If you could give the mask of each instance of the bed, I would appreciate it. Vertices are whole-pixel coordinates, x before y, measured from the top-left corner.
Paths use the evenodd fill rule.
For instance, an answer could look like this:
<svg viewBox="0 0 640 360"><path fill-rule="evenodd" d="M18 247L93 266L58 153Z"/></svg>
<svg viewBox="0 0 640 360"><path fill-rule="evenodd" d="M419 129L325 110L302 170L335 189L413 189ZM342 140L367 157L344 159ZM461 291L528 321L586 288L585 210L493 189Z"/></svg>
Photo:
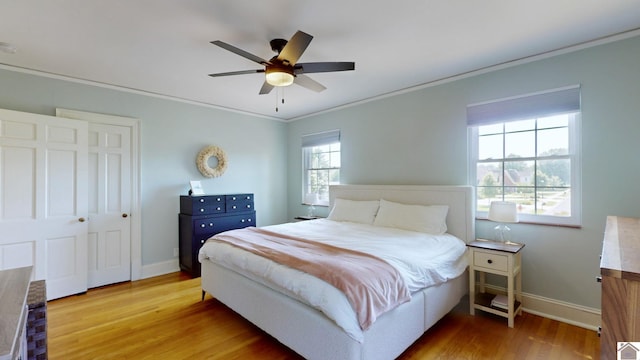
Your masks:
<svg viewBox="0 0 640 360"><path fill-rule="evenodd" d="M344 294L335 289L320 293L321 300L307 300L300 294L311 290L296 291L285 282L277 283L273 278L266 280L255 276L259 272L298 271L271 264L271 260L259 259L266 267L259 271L252 271L255 255L240 249L231 250L247 257L237 261L238 264L253 264L244 269L234 265L231 254L214 256L222 239L208 241L201 250L199 256L202 267L202 291L208 293L307 359L395 359L426 331L454 307L467 292L466 257L460 246L456 245L458 260L449 260L455 270L446 271L442 278L431 285L417 289L415 283L411 289L409 301L401 301L385 312L377 314L372 322L363 327L361 322L354 325L351 316L358 321L360 313L352 314L345 311L347 320L341 319L343 310L330 310L334 302L344 301ZM372 201L385 201L389 204L426 205L430 208L446 207L446 236L455 236L463 246L474 239L473 191L469 186L336 185L330 187L330 206L347 203L362 204ZM338 229L335 233L358 233L362 236L368 236L366 232L371 225L351 224L347 221L315 220L306 222L265 227L268 234L289 231L296 235L311 233L335 222ZM302 275L301 284L312 284L307 273ZM399 233L414 233L400 228ZM394 230L386 229L390 235L395 236ZM285 272L279 275L281 279L289 275ZM343 295L336 295L328 291L334 291ZM377 216L383 215L381 207ZM324 280L313 279L320 284ZM309 290L316 287L309 285Z"/></svg>

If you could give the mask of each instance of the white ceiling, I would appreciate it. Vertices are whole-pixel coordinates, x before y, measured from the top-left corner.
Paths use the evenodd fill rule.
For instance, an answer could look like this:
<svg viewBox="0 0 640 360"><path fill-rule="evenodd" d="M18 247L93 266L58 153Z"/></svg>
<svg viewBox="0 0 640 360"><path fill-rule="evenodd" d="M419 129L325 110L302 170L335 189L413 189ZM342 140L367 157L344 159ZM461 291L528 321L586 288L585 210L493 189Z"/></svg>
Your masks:
<svg viewBox="0 0 640 360"><path fill-rule="evenodd" d="M456 75L640 28L640 2L636 0L399 0L391 1L369 0L278 0L266 1L244 0L0 0L0 42L12 43L18 51L14 54L0 52L0 64L162 95L280 119L288 120ZM284 89L285 102L276 113L276 92L266 95L257 95L263 81L263 73L211 79L207 74L261 68L258 64L211 44L211 40L221 40L266 59L273 57L268 41L274 38L290 38L298 29L315 36L299 62L356 61L356 71L313 74L308 75L326 86L327 90L317 93L296 85Z"/></svg>

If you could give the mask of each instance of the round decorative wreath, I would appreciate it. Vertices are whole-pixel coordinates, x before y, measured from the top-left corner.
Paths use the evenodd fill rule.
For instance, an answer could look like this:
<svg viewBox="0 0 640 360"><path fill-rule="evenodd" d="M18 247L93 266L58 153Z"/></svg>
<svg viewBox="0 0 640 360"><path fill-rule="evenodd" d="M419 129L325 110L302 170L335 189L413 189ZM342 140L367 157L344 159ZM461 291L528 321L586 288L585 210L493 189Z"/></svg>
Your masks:
<svg viewBox="0 0 640 360"><path fill-rule="evenodd" d="M217 146L212 145L204 148L197 154L196 162L198 169L204 176L209 177L218 177L222 175L225 171L227 167L227 160L225 152ZM211 168L208 164L208 162L211 157L215 157L217 160L217 165L215 168Z"/></svg>

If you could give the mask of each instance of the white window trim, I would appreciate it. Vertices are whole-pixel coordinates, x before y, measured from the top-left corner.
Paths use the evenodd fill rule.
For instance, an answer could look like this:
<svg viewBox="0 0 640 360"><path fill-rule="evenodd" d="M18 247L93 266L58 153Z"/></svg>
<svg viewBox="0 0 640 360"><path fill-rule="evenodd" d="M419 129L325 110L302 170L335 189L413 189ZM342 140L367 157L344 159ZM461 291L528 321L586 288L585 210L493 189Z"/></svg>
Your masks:
<svg viewBox="0 0 640 360"><path fill-rule="evenodd" d="M328 196L325 200L320 199L315 203L311 203L307 198L307 186L309 179L308 180L309 158L309 152L312 147L317 146L329 145L331 144L340 142L340 130L332 130L323 132L305 135L302 138L302 169L303 173L302 180L302 186L301 203L304 205L329 206L329 201ZM341 170L341 167L333 167L331 168L322 168L316 170Z"/></svg>
<svg viewBox="0 0 640 360"><path fill-rule="evenodd" d="M581 164L582 160L581 131L581 111L569 118L569 157L571 160L571 216L565 217L545 215L523 214L519 214L519 221L525 223L574 227L580 227L582 224L582 181ZM470 158L468 163L470 167L469 176L469 183L475 187L477 182L477 169L479 145L478 125L468 125L469 144L470 148L469 154ZM486 219L489 212L476 210L476 217L479 219ZM477 210L477 199L475 199L473 206ZM560 90L575 88L573 87L568 87ZM538 94L547 93L547 92L536 93Z"/></svg>

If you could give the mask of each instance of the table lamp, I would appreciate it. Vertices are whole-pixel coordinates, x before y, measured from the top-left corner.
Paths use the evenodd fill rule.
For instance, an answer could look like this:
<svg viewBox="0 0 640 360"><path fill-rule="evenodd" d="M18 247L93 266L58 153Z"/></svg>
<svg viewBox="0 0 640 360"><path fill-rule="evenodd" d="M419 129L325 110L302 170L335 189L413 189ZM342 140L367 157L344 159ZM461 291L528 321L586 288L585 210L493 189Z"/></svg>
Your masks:
<svg viewBox="0 0 640 360"><path fill-rule="evenodd" d="M516 205L514 202L498 201L491 201L488 220L500 223L494 228L494 231L498 240L504 243L511 243L511 229L505 223L518 223L518 215Z"/></svg>

